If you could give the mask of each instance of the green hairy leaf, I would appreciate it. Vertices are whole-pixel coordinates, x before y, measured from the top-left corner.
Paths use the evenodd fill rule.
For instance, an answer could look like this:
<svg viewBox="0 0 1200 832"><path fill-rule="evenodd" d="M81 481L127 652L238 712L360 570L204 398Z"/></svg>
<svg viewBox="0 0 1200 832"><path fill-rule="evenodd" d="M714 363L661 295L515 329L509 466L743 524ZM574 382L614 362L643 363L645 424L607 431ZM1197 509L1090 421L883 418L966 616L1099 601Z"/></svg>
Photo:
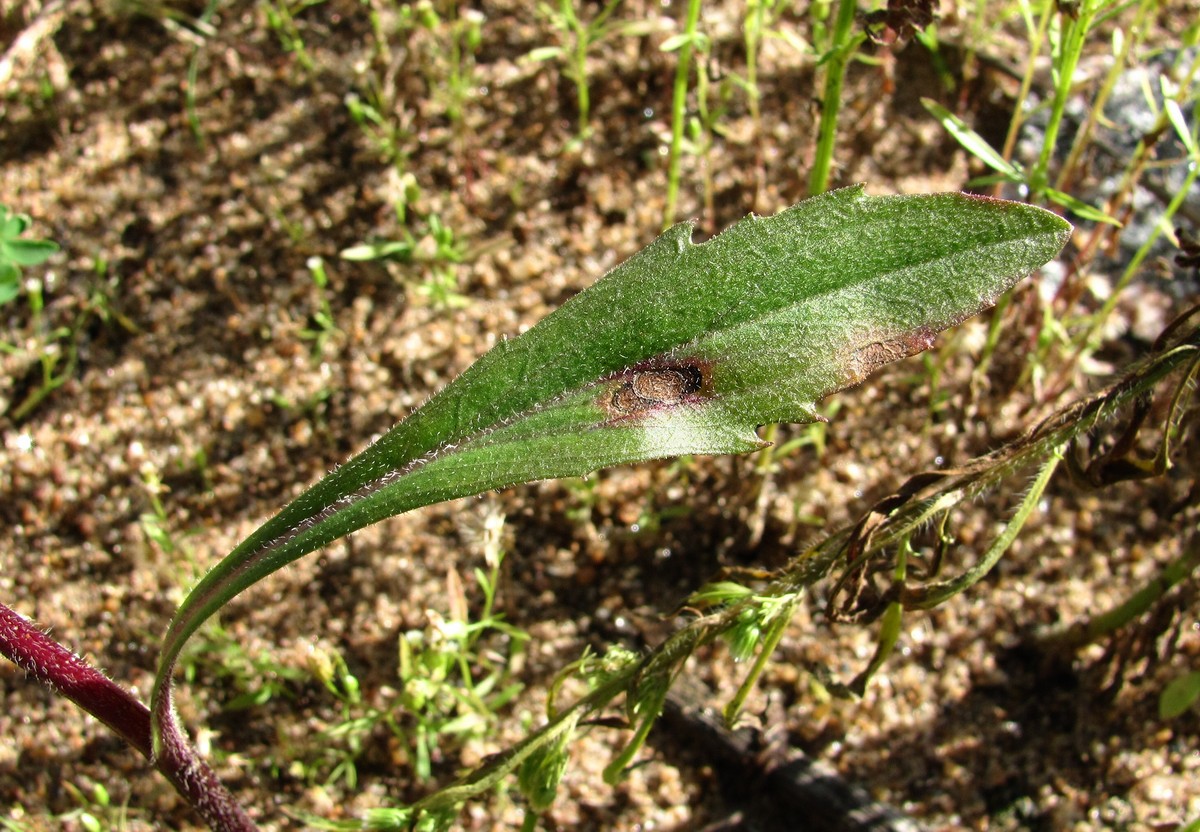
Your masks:
<svg viewBox="0 0 1200 832"><path fill-rule="evenodd" d="M763 423L816 421L815 402L886 364L930 347L936 333L986 308L1021 278L1059 253L1071 227L1052 213L1026 205L958 194L870 197L855 187L823 194L768 218L748 217L706 243L692 244L693 222L677 225L522 335L502 342L392 430L308 490L250 536L203 578L177 611L165 640L153 699L159 722L170 718L169 678L181 647L201 623L239 593L284 565L364 526L414 508L537 479L582 475L606 466L684 454L744 453L763 446L756 430Z"/></svg>

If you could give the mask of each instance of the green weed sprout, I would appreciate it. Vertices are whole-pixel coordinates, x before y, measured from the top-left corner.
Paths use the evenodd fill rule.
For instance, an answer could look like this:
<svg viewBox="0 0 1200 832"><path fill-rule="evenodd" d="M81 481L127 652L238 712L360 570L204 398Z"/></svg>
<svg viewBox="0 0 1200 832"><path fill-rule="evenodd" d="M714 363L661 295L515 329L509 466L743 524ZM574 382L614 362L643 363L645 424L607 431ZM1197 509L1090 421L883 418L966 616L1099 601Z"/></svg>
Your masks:
<svg viewBox="0 0 1200 832"><path fill-rule="evenodd" d="M1054 151L1058 144L1068 103L1076 92L1076 69L1089 37L1100 26L1132 4L1098 0L1064 4L1046 0L1040 5L1035 22L1031 9L1025 19L1032 47L1003 148L997 150L945 107L927 98L921 102L961 146L996 173L975 180L974 184L1007 183L1021 187L1035 203L1044 200L1063 206L1079 217L1093 222L1119 226L1112 202L1107 210L1087 204L1065 190L1074 177L1085 147L1091 139L1095 124L1103 119L1103 109L1130 54L1150 19L1154 3L1139 2L1129 38L1119 29L1113 43L1114 63L1089 106L1087 118L1076 134L1066 160L1055 177L1050 174ZM1012 158L1017 138L1024 123L1025 106L1033 86L1038 54L1046 41L1051 47L1052 83L1048 121L1037 158L1028 166ZM1195 60L1177 85L1165 97L1176 105L1188 99L1196 69ZM1130 159L1131 166L1119 191L1123 193L1142 171L1138 161L1145 154L1141 147ZM1170 104L1161 109L1158 122L1147 134L1156 137L1171 126Z"/></svg>
<svg viewBox="0 0 1200 832"><path fill-rule="evenodd" d="M310 7L321 5L325 0L272 0L265 5L268 26L275 32L282 48L293 56L309 78L313 78L316 68L316 64L306 45L303 34L297 24L296 17Z"/></svg>
<svg viewBox="0 0 1200 832"><path fill-rule="evenodd" d="M444 744L485 736L497 723L497 714L519 694L523 686L511 678L512 668L530 635L506 622L494 609L504 551L499 544L504 516L490 513L484 525L484 558L487 569L475 569L474 577L483 597L483 608L475 617L470 614L462 579L454 570L447 575L448 610L429 613L429 623L424 628L405 631L398 639L398 678L402 689L394 707L368 707L363 703L358 684L339 655L318 651L311 662L314 674L342 706L341 720L322 733L339 747L323 749L338 759L326 782L343 778L353 787L356 759L363 749L363 740L381 724L407 748L417 778L423 781L431 778L433 753Z"/></svg>
<svg viewBox="0 0 1200 832"><path fill-rule="evenodd" d="M24 234L31 224L31 219L27 214L12 213L7 206L0 204L0 305L10 302L20 293L21 268L39 265L59 250L58 244L50 240L24 238Z"/></svg>
<svg viewBox="0 0 1200 832"><path fill-rule="evenodd" d="M436 309L462 308L469 302L458 290L457 265L464 261L465 245L452 228L444 223L437 215L429 215L426 232L418 238L407 228L402 228L400 240L380 240L350 247L340 252L342 259L355 262L374 261L392 262L415 268L422 273L423 278L416 286L417 293L426 298Z"/></svg>
<svg viewBox="0 0 1200 832"><path fill-rule="evenodd" d="M34 330L40 343L36 351L36 358L41 370L41 382L5 414L15 422L21 422L48 396L72 376L77 362L76 335L93 314L106 318L111 309L103 293L99 292L86 303L71 325L51 327L46 323L44 290L41 280L32 280L24 287ZM24 234L32 222L28 215L11 212L6 206L0 204L0 306L13 301L21 292L22 269L41 264L60 249L58 244L50 240L24 238ZM11 354L19 351L12 345L0 339L0 350Z"/></svg>
<svg viewBox="0 0 1200 832"><path fill-rule="evenodd" d="M784 4L779 0L748 0L743 22L743 39L746 57L746 71L744 79L740 79L747 96L748 104L755 135L761 135L761 113L760 109L761 91L758 82L758 67L759 47L765 38L773 35L788 38L796 48L803 50L807 46L789 33L777 33L772 28L783 10Z"/></svg>
<svg viewBox="0 0 1200 832"><path fill-rule="evenodd" d="M551 22L561 42L555 46L538 47L524 56L524 60L532 62L557 61L562 65L562 74L576 86L577 130L573 144L581 144L592 135L590 84L587 64L589 51L595 46L614 34L631 32L638 23L620 23L611 18L623 0L608 0L598 12L585 21L577 11L575 0L558 0L557 5L538 3L539 13Z"/></svg>

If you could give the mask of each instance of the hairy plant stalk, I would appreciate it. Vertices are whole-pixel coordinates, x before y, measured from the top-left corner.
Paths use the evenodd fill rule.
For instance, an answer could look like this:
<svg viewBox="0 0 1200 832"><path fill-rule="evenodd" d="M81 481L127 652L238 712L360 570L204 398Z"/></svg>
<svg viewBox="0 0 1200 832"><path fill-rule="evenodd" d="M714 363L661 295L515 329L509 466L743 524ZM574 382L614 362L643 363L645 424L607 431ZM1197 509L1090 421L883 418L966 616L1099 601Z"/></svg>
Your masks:
<svg viewBox="0 0 1200 832"><path fill-rule="evenodd" d="M30 621L4 604L0 604L0 653L53 692L65 696L107 726L146 758L151 758L151 726L149 709L130 693L62 645L50 638ZM252 832L258 828L210 768L192 752L186 744L172 744L152 761L154 765L215 832Z"/></svg>
<svg viewBox="0 0 1200 832"><path fill-rule="evenodd" d="M904 595L904 606L908 609L932 609L966 590L988 575L1015 540L1029 518L1034 512L1062 457L1063 447L1059 446L1050 448L1050 455L1043 465L1012 519L976 564L951 580L925 586Z"/></svg>

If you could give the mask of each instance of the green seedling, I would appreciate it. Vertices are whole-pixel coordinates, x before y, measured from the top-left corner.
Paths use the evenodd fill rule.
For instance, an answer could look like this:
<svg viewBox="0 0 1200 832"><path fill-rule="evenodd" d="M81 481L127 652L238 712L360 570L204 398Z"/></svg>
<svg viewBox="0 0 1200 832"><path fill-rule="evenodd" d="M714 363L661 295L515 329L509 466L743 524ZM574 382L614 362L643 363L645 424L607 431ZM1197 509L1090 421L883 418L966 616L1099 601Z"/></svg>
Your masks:
<svg viewBox="0 0 1200 832"><path fill-rule="evenodd" d="M401 228L401 239L377 241L347 248L339 254L343 259L351 261L386 261L414 267L422 272L423 278L416 286L417 293L426 298L436 309L461 308L469 303L468 299L459 293L457 267L465 258L466 246L452 228L444 224L438 215L430 215L427 221L427 231L419 238L406 228Z"/></svg>
<svg viewBox="0 0 1200 832"><path fill-rule="evenodd" d="M1043 199L1065 207L1084 220L1118 227L1122 203L1143 171L1147 153L1164 130L1170 129L1169 107L1161 107L1148 97L1150 108L1161 113L1158 122L1147 132L1148 141L1134 153L1117 193L1102 210L1071 195L1067 188L1078 175L1082 157L1093 141L1096 125L1105 121L1103 109L1129 59L1157 11L1153 2L1138 2L1128 37L1123 28L1116 28L1112 43L1113 63L1087 109L1087 114L1056 177L1050 172L1068 104L1077 93L1075 71L1090 37L1104 24L1110 24L1132 4L1101 0L1064 4L1044 0L1035 17L1030 7L1023 6L1025 23L1031 45L1030 55L1002 150L995 149L950 111L926 98L923 105L966 150L996 173L976 180L975 184L1007 183L1022 188L1035 202ZM1036 60L1044 43L1050 43L1052 73L1048 120L1037 157L1028 166L1012 158L1025 117L1037 70ZM1164 92L1164 98L1178 105L1189 100L1196 68L1194 59L1190 68L1181 68L1173 88ZM1196 38L1195 25L1185 35L1185 43Z"/></svg>
<svg viewBox="0 0 1200 832"><path fill-rule="evenodd" d="M446 86L449 95L447 114L451 121L461 133L465 108L469 101L475 97L478 84L475 79L475 56L482 44L482 28L486 18L478 10L466 9L451 24L449 39L450 51L449 73Z"/></svg>
<svg viewBox="0 0 1200 832"><path fill-rule="evenodd" d="M409 11L402 12L402 19L415 23L432 33L438 42L436 51L431 56L435 70L427 80L430 91L439 103L460 142L466 138L463 129L466 106L476 96L478 87L475 69L475 57L483 43L483 28L486 18L480 10L445 4L446 12L440 12L430 0L421 0Z"/></svg>
<svg viewBox="0 0 1200 832"><path fill-rule="evenodd" d="M780 19L790 5L780 0L747 0L742 24L746 66L744 77L732 72L729 76L734 84L745 92L753 129L753 135L758 143L755 186L756 199L765 186L765 172L761 142L763 134L761 107L762 92L759 82L759 60L762 44L770 38L784 41L801 54L811 54L812 47L791 28L778 26ZM712 207L706 201L706 208Z"/></svg>
<svg viewBox="0 0 1200 832"><path fill-rule="evenodd" d="M55 828L68 830L81 829L85 832L120 832L129 828L128 808L125 802L115 806L107 789L100 783L91 784L89 793L72 782L64 781L61 786L77 804L76 808L53 817ZM25 821L22 806L12 807L10 818L0 818L0 828L6 832L40 832L47 827L42 823Z"/></svg>
<svg viewBox="0 0 1200 832"><path fill-rule="evenodd" d="M341 330L337 326L328 295L329 279L323 258L313 255L306 261L313 283L316 295L315 307L310 317L310 325L300 332L301 338L312 342L311 356L314 362L319 362L330 339L340 334Z"/></svg>
<svg viewBox="0 0 1200 832"><path fill-rule="evenodd" d="M842 101L842 91L847 67L861 44L867 39L865 33L853 31L857 4L852 0L838 0L836 16L833 27L829 32L828 48L818 61L818 65L824 67L825 76L824 89L821 100L821 114L817 145L809 181L809 195L821 194L828 186L836 140L838 117ZM819 8L828 4L819 4L818 9L813 10L814 14L827 13L827 9ZM814 43L822 43L825 39L814 35Z"/></svg>
<svg viewBox="0 0 1200 832"><path fill-rule="evenodd" d="M119 279L107 276L107 263L102 257L94 260L92 285L85 300L80 304L69 323L55 326L50 323L46 308L45 285L41 279L28 279L24 287L31 320L29 327L33 334L33 347L28 350L36 361L40 376L39 382L6 414L15 422L22 422L57 389L74 377L78 361L78 351L81 334L91 321L97 320L106 325L119 327L129 333L137 333L140 329L121 310L114 296L119 288ZM12 345L0 340L0 351L16 355L22 351Z"/></svg>
<svg viewBox="0 0 1200 832"><path fill-rule="evenodd" d="M405 745L418 779L427 780L433 775L433 760L440 750L485 736L495 727L500 712L520 693L522 686L510 679L530 635L504 621L494 608L504 554L500 541L504 516L491 513L484 522L483 546L486 569L475 569L474 577L484 599L478 616L471 616L462 581L454 571L447 576L449 608L446 614L430 612L430 625L402 633L398 641L398 677L402 688L397 701L382 708L363 704L360 686L339 654L318 650L310 663L314 674L341 705L341 719L322 733L336 745L324 751L336 761L325 783L342 779L352 788L357 778L356 762L368 737L382 725Z"/></svg>
<svg viewBox="0 0 1200 832"><path fill-rule="evenodd" d="M172 690L174 672L191 637L232 599L289 563L369 524L421 506L532 480L583 475L602 467L684 454L744 453L763 447L757 426L780 421L810 422L821 418L815 403L836 390L858 383L879 367L930 347L936 334L987 307L1024 276L1058 254L1071 231L1067 222L1037 207L959 194L871 197L858 186L824 194L768 218L750 217L703 244L692 244L693 223L680 224L525 333L503 341L425 405L271 518L201 579L176 612L164 640L149 713L133 697L8 608L0 605L0 648L30 674L90 710L146 755L215 830L250 830L255 825L189 745L174 712ZM687 628L645 660L619 662L589 681L591 692L569 708L556 707L547 726L464 782L421 804L418 810L445 818L449 808L543 754L524 780L537 786L530 799L545 801L548 777L562 766L544 756L582 713L628 691L626 711L634 737L606 772L611 780L621 775L661 711L666 691L686 658L717 629ZM499 670L478 669L478 641L490 630L514 638L491 611L498 565L478 579L485 596L483 617L471 623L458 604L437 628L438 640L424 636L401 662L408 679L419 664L444 681L456 674L464 683L453 699L459 716L494 712L507 694ZM758 607L762 644L750 684L781 637L800 596L795 583ZM412 714L438 699L438 688L415 683L407 690ZM904 600L913 609L944 590L938 585ZM921 525L939 509L922 508L915 517L895 514ZM972 571L955 590L979 580Z"/></svg>
<svg viewBox="0 0 1200 832"><path fill-rule="evenodd" d="M115 324L133 334L139 329L119 310L112 296L119 281L106 279L107 263L97 257L95 264L95 283L69 324L55 326L49 323L46 308L46 289L41 279L25 280L24 291L30 314L30 328L34 337L34 346L28 351L34 355L41 378L23 399L6 414L17 424L24 420L51 394L74 376L79 359L78 348L79 335L93 318L107 325ZM19 267L39 263L59 248L46 240L19 240L20 233L28 225L29 217L4 215L8 217L4 225L13 233L8 240L4 264L12 270L5 273L13 280L0 286L21 289ZM21 353L20 348L0 340L0 351L11 355ZM4 206L0 206L0 214L4 214Z"/></svg>
<svg viewBox="0 0 1200 832"><path fill-rule="evenodd" d="M74 823L87 832L103 832L103 830L119 830L127 827L127 807L123 805L115 806L106 788L100 783L92 784L89 794L74 784L66 781L63 785L79 805L78 809L60 816L58 820L66 826Z"/></svg>
<svg viewBox="0 0 1200 832"><path fill-rule="evenodd" d="M434 757L449 741L459 745L487 734L498 720L498 713L516 697L523 687L509 678L516 659L521 654L530 635L504 622L493 610L503 552L497 548L487 571L477 570L474 576L484 596L484 608L476 620L470 620L461 580L454 572L447 579L451 608L449 617L431 613L428 627L402 633L398 641L400 696L394 707L362 709L357 684L341 695L327 681L326 685L345 705L342 721L327 732L331 738L345 739L352 755L340 762L329 777L352 776L353 757L360 753L363 739L382 723L408 747L416 776L423 781L432 777ZM347 677L343 661L338 679Z"/></svg>
<svg viewBox="0 0 1200 832"><path fill-rule="evenodd" d="M158 472L152 465L147 464L142 470L143 485L150 504L150 510L141 514L138 520L144 536L164 554L171 555L175 553L177 546L169 527L169 521L161 495L168 490Z"/></svg>
<svg viewBox="0 0 1200 832"><path fill-rule="evenodd" d="M195 17L169 3L156 0L116 0L112 5L113 9L120 14L141 16L155 21L176 36L194 43L201 43L203 39L213 37L216 33L207 14Z"/></svg>
<svg viewBox="0 0 1200 832"><path fill-rule="evenodd" d="M971 181L972 185L986 185L1001 181L1028 188L1032 187L1032 174L1018 162L1008 160L982 137L946 108L931 99L923 98L921 103L962 147L982 162L998 172L996 176L978 178ZM1081 218L1092 221L1119 225L1118 221L1104 212L1064 192L1048 186L1043 182L1038 193L1050 201L1069 209Z"/></svg>
<svg viewBox="0 0 1200 832"><path fill-rule="evenodd" d="M357 786L357 761L363 750L363 741L381 724L395 726L390 711L377 708L363 708L361 686L358 679L350 670L341 654L335 651L315 649L309 659L309 670L339 704L341 713L338 722L321 732L321 757L332 760L333 764L324 780L325 786L343 780L350 789ZM297 761L293 768L309 780L314 769Z"/></svg>
<svg viewBox="0 0 1200 832"><path fill-rule="evenodd" d="M206 630L188 650L181 660L184 678L190 681L204 679L220 683L232 696L222 705L226 711L239 711L263 706L275 699L293 699L298 686L307 675L300 668L284 664L268 653L253 653L244 646L236 635L218 624Z"/></svg>
<svg viewBox="0 0 1200 832"><path fill-rule="evenodd" d="M710 76L709 56L707 52L707 42L702 40L700 44L706 51L698 51L696 92L697 112L687 120L687 136L682 145L682 150L699 157L702 163L703 204L704 230L710 234L716 232L715 189L713 174L713 152L717 137L725 134L721 122L733 93L733 83L727 78L715 82Z"/></svg>
<svg viewBox="0 0 1200 832"><path fill-rule="evenodd" d="M778 23L788 4L780 0L748 0L743 19L743 40L746 58L746 72L744 78L733 76L746 93L755 136L761 135L761 91L758 80L759 54L762 43L769 38L782 39L801 53L810 51L809 45L792 30L778 28Z"/></svg>
<svg viewBox="0 0 1200 832"><path fill-rule="evenodd" d="M556 45L536 48L525 55L523 60L530 62L558 62L562 68L562 74L574 84L576 92L577 120L576 136L568 146L568 151L577 148L592 135L590 78L588 67L588 52L611 36L645 34L649 29L643 21L617 21L613 16L623 0L607 0L599 11L586 20L581 14L583 5L576 0L558 0L557 4L545 2L538 4L539 14L550 22L560 42Z"/></svg>
<svg viewBox="0 0 1200 832"><path fill-rule="evenodd" d="M274 31L282 48L293 56L306 74L311 78L317 67L308 49L296 18L308 8L324 4L325 0L269 0L264 7L269 28Z"/></svg>
<svg viewBox="0 0 1200 832"><path fill-rule="evenodd" d="M406 171L413 132L412 124L415 114L409 109L399 105L389 105L383 95L373 83L364 94L347 93L344 102L351 118L363 133L372 147L385 162L392 165L402 180L397 190L396 210L401 222L405 222L405 209L420 193L413 175Z"/></svg>
<svg viewBox="0 0 1200 832"><path fill-rule="evenodd" d="M208 0L201 15L193 20L193 50L188 65L185 92L185 112L191 132L198 145L204 147L206 140L197 105L197 99L200 63L204 50L210 40L216 37L217 33L211 22L219 9L220 0Z"/></svg>
<svg viewBox="0 0 1200 832"><path fill-rule="evenodd" d="M42 239L31 239L23 236L33 221L28 215L10 212L7 206L0 204L0 305L8 303L17 297L21 290L21 268L40 265L60 249L54 241Z"/></svg>

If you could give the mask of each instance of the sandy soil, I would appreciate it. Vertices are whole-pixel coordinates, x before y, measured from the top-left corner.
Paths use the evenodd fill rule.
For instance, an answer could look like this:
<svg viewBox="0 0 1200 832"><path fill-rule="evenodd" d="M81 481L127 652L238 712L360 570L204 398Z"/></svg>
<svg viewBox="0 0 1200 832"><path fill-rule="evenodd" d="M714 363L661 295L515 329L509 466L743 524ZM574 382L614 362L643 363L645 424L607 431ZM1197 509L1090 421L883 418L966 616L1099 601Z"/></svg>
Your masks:
<svg viewBox="0 0 1200 832"><path fill-rule="evenodd" d="M0 197L65 249L43 271L47 310L38 322L23 299L0 310L9 344L0 373L0 512L9 531L0 561L0 597L144 696L151 682L158 639L190 583L277 508L423 401L503 336L518 333L654 237L661 226L673 56L658 50L682 10L631 2L621 15L661 23L660 33L607 39L591 59L594 137L573 150L574 86L553 67L520 60L555 39L548 23L520 2L489 2L460 118L448 93L447 27L397 38L390 78L407 127L401 143L419 190L409 216L440 218L466 245L457 275L465 306L443 309L421 294L430 266L344 262L337 252L373 237L399 237L393 204L402 185L351 118L343 101L374 72L370 17L358 2L331 0L295 15L313 70L282 46L263 3L223 3L208 35L165 24L152 5L81 2L69 4L31 52L15 56L0 108ZM381 728L364 739L357 788L325 783L332 766L322 728L340 721L341 707L308 671L315 650L340 652L375 708L396 701L398 635L447 614L448 588L460 577L476 610L484 518L504 514L508 557L498 603L508 621L533 636L515 671L525 688L486 738L447 744L433 762L436 784L503 747L537 721L552 675L587 646L656 644L677 622L668 617L684 597L725 566L779 566L823 528L837 529L919 469L958 464L998 445L1135 356L1184 300L1152 269L1120 308L1113 346L1056 401L1014 383L1036 336L1037 291L1011 306L1010 339L981 390L968 384L987 321L944 337L937 390L919 357L887 369L839 399L823 457L810 446L781 461L757 536L754 458L693 459L602 472L585 483L539 483L394 518L298 563L236 600L196 651L180 707L219 771L267 829L297 827L289 812L341 817L419 797L435 785L415 781L408 753ZM1129 633L1048 674L1021 644L1039 626L1077 619L1120 602L1177 554L1196 523L1195 506L1182 506L1196 475L1194 444L1183 445L1170 475L1089 493L1058 477L1038 515L987 584L909 623L899 651L858 703L820 697L803 667L822 662L846 680L870 658L874 628L827 624L819 597L800 613L747 711L747 724L778 732L932 829L1166 830L1200 814L1200 714L1160 720L1157 699L1165 683L1200 661L1200 603L1193 579ZM196 821L164 782L101 726L0 663L0 818L21 828L82 828L74 810L99 782L128 813L122 829L195 828ZM924 49L911 45L887 68L853 68L835 182L866 182L872 193L956 190L977 171L918 104L923 94L957 107L989 138L1001 137L1017 82L992 66L957 95L945 92ZM684 156L681 212L715 231L751 211L769 214L803 197L816 127L812 60L776 39L763 46L761 131L734 90L711 157ZM581 741L545 829L698 829L727 817L744 797L681 737L659 730L625 782L610 788L599 777L626 734L596 728ZM78 321L77 362L61 386L21 421L11 416L39 385L46 333ZM994 535L1026 482L1020 479L954 517L964 551ZM739 9L711 3L704 14L718 73L744 72ZM718 706L729 698L743 670L718 646L689 663ZM462 828L519 826L522 813L513 788L467 807ZM254 661L271 662L280 693L251 710L229 711ZM5 49L37 18L38 4L6 4L0 34ZM324 257L335 333L313 340L323 302L307 262ZM961 70L964 24L950 14L941 33L949 71ZM1003 34L990 44L995 65L1018 71L1024 58ZM712 175L715 213L704 214L701 181ZM49 345L67 361L66 340Z"/></svg>

